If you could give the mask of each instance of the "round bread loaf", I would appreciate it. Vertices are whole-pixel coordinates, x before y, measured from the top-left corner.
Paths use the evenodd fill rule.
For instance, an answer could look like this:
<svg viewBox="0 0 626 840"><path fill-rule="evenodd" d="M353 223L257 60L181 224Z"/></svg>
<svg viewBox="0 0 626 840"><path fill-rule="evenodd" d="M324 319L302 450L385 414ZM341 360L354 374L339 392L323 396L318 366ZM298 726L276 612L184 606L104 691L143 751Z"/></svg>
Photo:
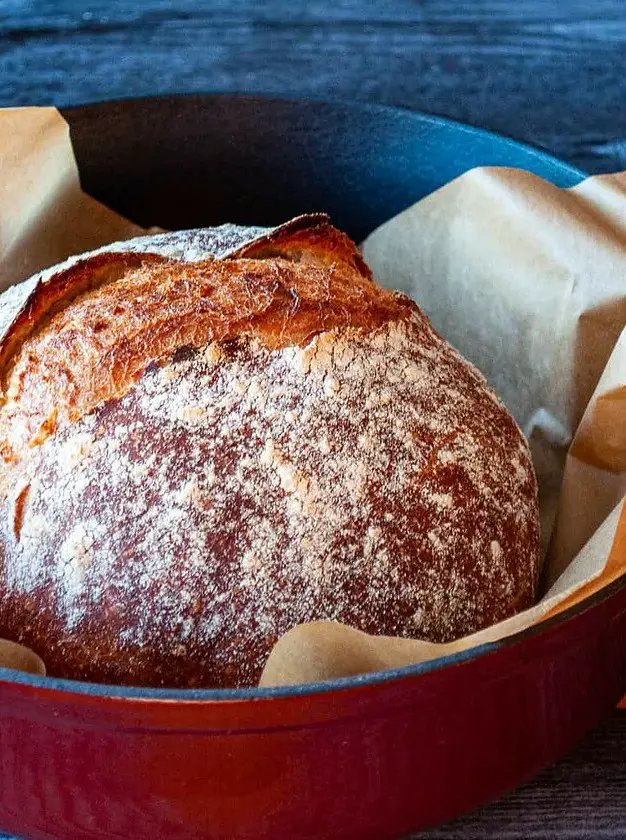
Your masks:
<svg viewBox="0 0 626 840"><path fill-rule="evenodd" d="M539 553L537 489L526 440L480 373L438 335L418 307L405 296L378 288L351 241L318 215L298 219L268 233L226 230L159 236L76 259L5 295L0 306L1 455L0 636L28 645L43 658L51 675L121 684L218 687L254 685L277 638L298 623L325 619L343 622L370 633L448 641L501 620L534 603Z"/></svg>

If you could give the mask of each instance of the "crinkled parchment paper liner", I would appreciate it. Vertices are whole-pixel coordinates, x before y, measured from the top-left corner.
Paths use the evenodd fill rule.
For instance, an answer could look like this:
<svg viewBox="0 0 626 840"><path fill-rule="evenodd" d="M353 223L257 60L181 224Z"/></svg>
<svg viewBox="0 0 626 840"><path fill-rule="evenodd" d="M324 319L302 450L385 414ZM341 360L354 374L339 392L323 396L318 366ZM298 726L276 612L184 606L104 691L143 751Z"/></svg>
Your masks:
<svg viewBox="0 0 626 840"><path fill-rule="evenodd" d="M571 190L561 190L527 173L503 169L476 169L449 184L380 227L364 242L364 253L380 283L407 291L427 312L438 330L482 369L529 437L540 482L545 558L546 594L535 608L480 633L448 645L368 635L336 623L323 622L295 627L276 644L261 679L264 685L292 684L391 668L426 660L510 635L591 595L626 571L626 239L626 175L593 177ZM0 291L65 257L145 232L82 193L66 122L54 108L0 110ZM0 642L0 664L25 668L21 655L12 661Z"/></svg>
<svg viewBox="0 0 626 840"><path fill-rule="evenodd" d="M0 111L0 291L73 254L92 249L112 241L129 238L144 233L143 229L131 223L82 192L76 163L69 136L69 127L55 108L7 108Z"/></svg>

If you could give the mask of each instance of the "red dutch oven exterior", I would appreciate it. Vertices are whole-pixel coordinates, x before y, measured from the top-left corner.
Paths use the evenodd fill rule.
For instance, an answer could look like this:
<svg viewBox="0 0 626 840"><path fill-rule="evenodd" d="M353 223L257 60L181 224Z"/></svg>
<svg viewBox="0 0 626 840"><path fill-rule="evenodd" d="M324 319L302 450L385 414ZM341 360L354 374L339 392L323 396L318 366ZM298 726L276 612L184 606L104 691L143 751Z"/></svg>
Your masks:
<svg viewBox="0 0 626 840"><path fill-rule="evenodd" d="M205 838L213 840L318 840L324 838L375 840L400 837L423 826L454 817L514 787L564 752L618 702L626 684L626 579L622 579L584 607L574 609L521 636L464 655L388 673L293 689L222 692L187 692L111 689L15 675L0 682L0 828L24 837L83 840L99 838Z"/></svg>

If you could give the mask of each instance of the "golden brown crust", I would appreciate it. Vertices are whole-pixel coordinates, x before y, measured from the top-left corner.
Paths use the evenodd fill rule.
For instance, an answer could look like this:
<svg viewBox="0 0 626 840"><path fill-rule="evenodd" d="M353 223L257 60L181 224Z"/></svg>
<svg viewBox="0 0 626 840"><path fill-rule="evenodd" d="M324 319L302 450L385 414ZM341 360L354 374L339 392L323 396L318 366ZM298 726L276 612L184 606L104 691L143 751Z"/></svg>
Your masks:
<svg viewBox="0 0 626 840"><path fill-rule="evenodd" d="M374 328L388 320L404 317L412 309L406 300L376 286L351 241L321 218L311 227L286 226L246 247L227 260L205 260L194 263L183 263L152 254L100 254L71 266L37 288L0 345L0 381L5 401L0 410L0 438L5 462L16 463L31 446L40 445L50 433L84 415L103 402L122 396L150 362L167 357L182 347L200 347L213 340L255 338L270 349L305 342L320 331L341 327Z"/></svg>
<svg viewBox="0 0 626 840"><path fill-rule="evenodd" d="M254 684L276 639L300 621L337 620L369 632L446 641L505 618L532 603L537 583L539 550L537 489L527 443L482 376L435 332L424 314L406 297L377 288L352 243L323 217L292 222L221 258L190 263L146 253L95 255L59 272L37 288L6 333L1 358L5 400L0 410L0 436L8 479L0 524L0 633L41 653L52 675L137 685L226 686Z"/></svg>
<svg viewBox="0 0 626 840"><path fill-rule="evenodd" d="M331 269L338 263L352 268L365 279L372 279L371 272L353 243L347 235L333 227L325 215L319 214L315 216L302 216L237 249L228 259L244 257L258 259L266 259L281 257L294 262L301 262Z"/></svg>

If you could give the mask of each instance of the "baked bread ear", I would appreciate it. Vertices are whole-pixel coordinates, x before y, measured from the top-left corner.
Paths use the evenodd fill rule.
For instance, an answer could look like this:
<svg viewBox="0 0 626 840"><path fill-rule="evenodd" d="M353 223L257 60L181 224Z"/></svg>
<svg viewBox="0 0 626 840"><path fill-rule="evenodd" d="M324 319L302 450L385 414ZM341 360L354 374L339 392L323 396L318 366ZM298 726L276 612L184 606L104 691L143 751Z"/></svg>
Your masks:
<svg viewBox="0 0 626 840"><path fill-rule="evenodd" d="M4 333L0 346L0 439L4 461L19 461L26 451L69 422L73 422L108 400L120 398L151 362L171 355L183 347L201 347L210 342L257 337L269 349L306 342L321 330L339 327L373 327L407 308L407 301L377 288L353 244L322 217L314 217L304 228L301 218L236 251L230 258L218 261L212 258L188 264L152 253L101 253L77 262L36 287Z"/></svg>
<svg viewBox="0 0 626 840"><path fill-rule="evenodd" d="M533 603L537 581L539 545L536 483L525 439L479 373L441 338L409 298L377 287L353 243L321 216L303 217L228 250L219 258L198 252L207 233L185 234L197 259L180 260L180 238L155 238L73 262L32 287L5 327L0 346L0 441L3 505L0 545L0 635L30 646L43 657L51 674L106 682L179 686L235 686L255 684L275 639L298 623L328 618L371 632L447 641L500 620Z"/></svg>

